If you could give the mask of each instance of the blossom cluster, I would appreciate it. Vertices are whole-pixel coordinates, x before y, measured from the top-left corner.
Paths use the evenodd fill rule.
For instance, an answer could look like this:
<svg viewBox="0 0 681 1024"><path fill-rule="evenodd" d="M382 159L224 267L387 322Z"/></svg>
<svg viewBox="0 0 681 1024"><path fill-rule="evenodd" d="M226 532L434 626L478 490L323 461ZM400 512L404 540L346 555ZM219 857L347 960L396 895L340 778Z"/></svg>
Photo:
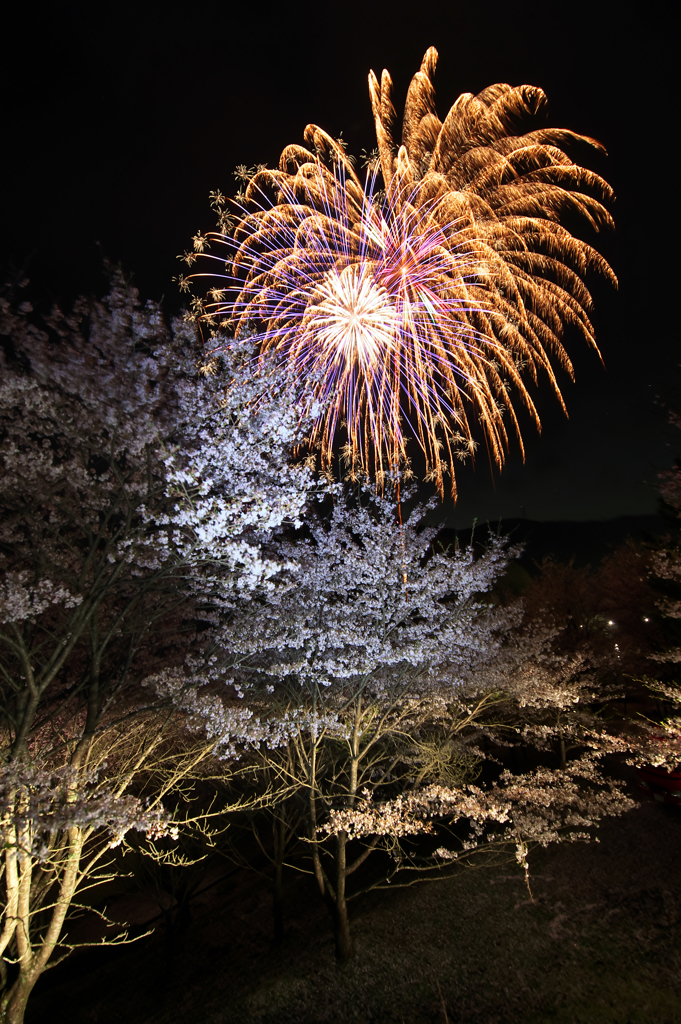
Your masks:
<svg viewBox="0 0 681 1024"><path fill-rule="evenodd" d="M0 623L20 622L26 620L34 622L36 618L51 605L60 605L67 609L76 607L82 601L82 595L72 595L67 588L47 578L38 579L35 584L31 585L28 571L21 572L7 572L0 582Z"/></svg>
<svg viewBox="0 0 681 1024"><path fill-rule="evenodd" d="M309 694L320 689L342 694L358 686L380 700L407 687L410 696L432 692L436 678L445 681L452 694L469 678L475 667L498 651L516 612L494 608L484 599L509 558L504 539L494 537L479 558L471 548L445 552L434 549L438 528L423 527L424 508L418 506L404 523L399 524L397 505L387 494L350 508L338 501L327 519L308 520L308 537L280 542L276 550L292 567L289 585L274 592L258 609L258 631L254 633L249 610L233 615L228 628L215 641L242 659L242 674L253 688L268 680L293 683Z"/></svg>
<svg viewBox="0 0 681 1024"><path fill-rule="evenodd" d="M527 851L528 844L545 846L552 842L592 838L584 830L597 824L603 816L620 814L634 806L634 802L624 793L620 783L604 778L593 755L586 755L572 762L564 771L540 768L523 775L515 775L507 770L501 773L498 781L488 788L470 785L459 788L434 785L379 803L374 803L372 793L366 789L357 805L351 808L334 808L318 831L329 836L344 831L349 837L388 836L395 838L433 830L432 819L445 819L451 823L466 819L472 827L472 839L462 841L462 849L474 849L481 840L504 840L522 844ZM455 853L441 846L433 855L442 859L453 859ZM502 832L484 833L484 826L504 825Z"/></svg>
<svg viewBox="0 0 681 1024"><path fill-rule="evenodd" d="M108 846L112 848L120 844L126 833L133 829L154 837L175 836L178 830L170 823L168 813L160 806L148 808L142 800L129 794L116 794L110 785L102 784L97 770L78 770L69 765L53 768L13 761L0 767L0 837L5 850L16 848L20 858L31 857L44 862L50 855L49 836L72 829L105 831L109 835Z"/></svg>

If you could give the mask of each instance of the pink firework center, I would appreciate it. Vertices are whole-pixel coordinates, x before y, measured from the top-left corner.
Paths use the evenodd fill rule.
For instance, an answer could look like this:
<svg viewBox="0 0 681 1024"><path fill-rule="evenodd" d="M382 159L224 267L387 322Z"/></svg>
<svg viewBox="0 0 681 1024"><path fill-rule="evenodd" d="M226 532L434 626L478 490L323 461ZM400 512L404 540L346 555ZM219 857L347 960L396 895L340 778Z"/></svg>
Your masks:
<svg viewBox="0 0 681 1024"><path fill-rule="evenodd" d="M499 399L506 394L502 377L510 376L526 395L528 406L534 410L514 361L494 337L487 337L471 325L471 314L485 311L485 291L480 285L481 259L469 239L432 209L412 206L403 196L399 206L374 201L372 180L368 181L357 208L333 219L327 211L344 209L338 198L349 190L347 181L337 169L333 175L320 173L314 191L325 196L323 216L290 195L285 206L262 207L252 236L247 233L255 220L244 212L243 229L232 264L232 287L239 289L235 300L214 302L210 316L227 321L232 332L255 334L261 363L271 357L288 368L291 380L306 404L323 407L310 440L321 443L323 463L329 463L339 427L345 428L352 460L359 466L371 464L375 473L395 468L405 458L408 435L414 434L440 483L443 466L439 451L445 446L449 459L471 453L475 446L465 407L474 405L497 463L508 440Z"/></svg>

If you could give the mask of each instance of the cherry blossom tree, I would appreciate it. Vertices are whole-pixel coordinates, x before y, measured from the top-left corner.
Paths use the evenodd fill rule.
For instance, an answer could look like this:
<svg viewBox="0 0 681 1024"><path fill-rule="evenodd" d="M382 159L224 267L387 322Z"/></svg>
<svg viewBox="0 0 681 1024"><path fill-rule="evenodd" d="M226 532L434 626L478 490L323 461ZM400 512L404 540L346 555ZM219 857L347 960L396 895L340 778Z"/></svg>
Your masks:
<svg viewBox="0 0 681 1024"><path fill-rule="evenodd" d="M650 661L656 664L657 671L648 673L639 679L662 705L659 714L652 719L639 716L634 733L630 736L632 752L628 761L638 766L655 766L671 770L678 769L681 758L681 687L678 677L677 667L681 660L681 646L679 642L681 611L681 546L677 536L669 535L651 554L647 579L657 589L656 616L660 622L661 634L658 649L649 654ZM660 490L664 510L672 523L681 518L681 465L678 461L673 468L660 475L662 483ZM672 411L669 421L681 427L681 418Z"/></svg>
<svg viewBox="0 0 681 1024"><path fill-rule="evenodd" d="M463 549L449 554L432 550L437 530L417 530L419 511L400 527L393 502L377 496L367 505L365 494L353 510L337 500L327 520L308 521L308 537L281 541L277 547L279 558L292 566L290 584L262 595L256 608L236 607L226 627L214 630L213 673L203 677L204 690L189 690L179 674L159 673L153 683L160 694L174 689L175 699L229 753L234 753L233 711L223 740L225 703L212 687L221 673L243 702L245 744L259 747L269 770L279 777L281 799L273 801L276 807L294 791L304 795L304 824L316 881L333 919L339 958L352 955L346 892L347 880L379 845L379 836L355 856L348 853L349 832L341 828L326 841L319 832L334 807L354 808L364 791L389 793L414 766L405 763L416 756L412 738L432 721L445 724L450 741L494 700L483 688L464 689L471 669L497 649L516 613L487 607L481 600L506 562L503 541L495 538L481 559Z"/></svg>
<svg viewBox="0 0 681 1024"><path fill-rule="evenodd" d="M212 756L214 744L198 736L192 748L167 749L182 713L139 684L154 671L184 662L192 650L199 650L206 622L247 598L255 586L266 590L282 566L263 552L268 538L281 523L298 524L314 481L308 469L290 464L290 449L302 428L281 381L253 373L247 342L227 352L221 362L203 366L194 328L180 320L167 327L154 303L140 307L133 289L117 273L103 302L80 300L68 316L57 309L41 319L25 301L18 309L7 296L0 301L0 334L5 340L0 368L0 665L1 731L0 807L6 898L0 938L0 1020L20 1024L29 994L56 950L70 948L62 928L80 893L104 877L107 854L132 829L160 836L172 829L162 799L204 758ZM143 788L160 756L166 765L163 785L145 802Z"/></svg>
<svg viewBox="0 0 681 1024"><path fill-rule="evenodd" d="M584 746L595 748L603 741L609 747L607 711L626 688L626 677L645 670L656 632L651 620L654 597L647 578L651 554L642 547L627 543L610 553L596 569L546 558L538 567L539 572L524 595L527 639L522 642L526 650L532 642L531 635L544 632L548 641L543 655L541 679L537 676L537 660L529 661L535 678L520 701L523 735L541 749L556 748L560 769L566 769L568 754Z"/></svg>
<svg viewBox="0 0 681 1024"><path fill-rule="evenodd" d="M337 495L332 512L307 522L307 533L278 543L279 557L289 563L289 584L262 594L254 606L235 608L227 624L214 630L210 668L188 688L186 671L169 670L148 681L160 693L170 694L228 757L244 751L268 773L269 783L263 802L291 834L291 820L299 816L317 885L331 915L339 959L354 955L348 908L350 879L375 850L391 853L388 877L403 869L440 871L452 851L418 863L404 851L403 840L423 830L427 816L465 817L475 827L508 821L511 797L469 789L478 762L485 756L478 741L499 733L498 710L528 700L545 652L541 636L529 653L512 633L520 626L523 608L494 606L490 592L510 557L503 538L491 537L487 549L477 555L473 549L438 550L436 529L422 527L424 508L417 508L402 525L391 497L363 494L350 506ZM511 829L524 865L528 840L548 840L580 816L568 813L568 796L576 804L575 784L556 776L551 785L557 792L563 784L562 810L544 814L543 827L520 839L520 809L500 839L508 844ZM531 791L538 806L546 804L545 779L514 779L517 808ZM446 796L426 813L433 787ZM608 807L622 806L616 786ZM274 843L275 878L282 865ZM240 729L234 726L239 703L242 708ZM592 799L590 824L599 817Z"/></svg>

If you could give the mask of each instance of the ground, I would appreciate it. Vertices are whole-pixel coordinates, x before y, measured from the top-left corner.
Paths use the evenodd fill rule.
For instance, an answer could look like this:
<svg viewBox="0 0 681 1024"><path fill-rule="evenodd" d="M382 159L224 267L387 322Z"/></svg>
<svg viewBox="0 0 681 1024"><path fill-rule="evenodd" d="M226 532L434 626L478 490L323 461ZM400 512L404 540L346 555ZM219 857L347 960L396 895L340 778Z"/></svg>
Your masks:
<svg viewBox="0 0 681 1024"><path fill-rule="evenodd" d="M268 890L256 875L232 871L193 900L193 918L182 944L171 955L161 926L151 937L116 951L95 950L79 953L47 975L35 993L27 1015L28 1024L268 1024L340 1024L364 1021L406 1024L681 1024L681 810L646 801L623 817L606 821L599 830L600 843L553 846L532 856L532 902L515 862L408 889L375 892L352 903L358 957L344 968L336 967L326 912L308 877L291 877L287 896L288 934L283 947L272 949ZM146 906L141 902L132 910L143 918Z"/></svg>

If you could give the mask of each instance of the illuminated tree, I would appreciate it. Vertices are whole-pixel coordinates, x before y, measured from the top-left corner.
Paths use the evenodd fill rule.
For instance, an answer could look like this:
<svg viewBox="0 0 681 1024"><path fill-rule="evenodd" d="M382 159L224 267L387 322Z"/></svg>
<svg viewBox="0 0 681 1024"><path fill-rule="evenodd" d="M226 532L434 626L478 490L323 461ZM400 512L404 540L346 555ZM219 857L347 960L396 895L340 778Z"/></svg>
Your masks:
<svg viewBox="0 0 681 1024"><path fill-rule="evenodd" d="M237 609L214 633L209 662L196 690L188 688L185 674L171 669L150 680L160 694L169 694L228 756L242 752L248 763L266 772L267 786L260 786L261 802L292 831L300 821L298 835L311 855L312 871L333 923L338 957L343 961L354 954L347 902L362 889L349 890L356 873L377 849L391 854L383 884L399 874L441 872L442 866L511 847L525 867L529 846L577 835L569 829L594 824L603 813L617 813L628 806L617 787L602 779L594 756L569 765L565 772L538 772L516 777L506 773L491 790L471 785L484 756L483 739L517 735L502 722L509 709L537 699L558 701L562 680L552 681L543 635L532 643L514 635L522 616L521 607L494 607L489 595L508 558L503 539L494 537L479 558L472 548L447 552L435 550L436 529L418 529L424 509L419 509L400 527L392 500L364 497L358 506L349 508L338 499L329 517L307 523L310 537L278 543L279 557L289 563L284 585ZM468 823L470 834L458 848L439 846L426 856L408 848L409 837L428 830L432 817ZM244 729L236 746L235 706L242 706Z"/></svg>
<svg viewBox="0 0 681 1024"><path fill-rule="evenodd" d="M56 310L42 321L25 302L17 312L4 298L0 305L0 334L10 341L1 362L0 405L0 819L5 894L0 941L0 1020L20 1024L32 988L52 957L70 950L65 924L81 893L110 876L112 851L132 828L157 837L173 832L162 799L212 754L214 744L203 737L173 745L184 716L139 684L163 666L181 664L200 644L200 620L245 598L254 586L264 587L281 566L263 555L262 544L277 525L298 522L313 481L307 469L287 466L299 419L280 387L255 415L242 404L261 386L251 372L226 396L217 364L198 375L195 330L178 321L168 330L156 305L139 306L134 292L116 275L103 303L79 301L70 316ZM244 377L239 364L231 363L226 380ZM146 790L151 774L163 782Z"/></svg>
<svg viewBox="0 0 681 1024"><path fill-rule="evenodd" d="M679 642L679 621L681 617L681 548L677 536L670 536L652 553L649 564L649 581L660 594L655 603L662 635L658 650L649 654L649 659L659 667L658 679L649 673L639 679L655 697L666 705L666 713L659 708L654 720L638 717L636 735L631 737L632 754L629 762L641 766L653 766L675 771L681 762L681 688L676 667L681 661L681 646ZM660 489L664 511L673 519L681 519L681 465L677 462L673 469L660 474L662 485ZM681 418L673 412L669 420L677 426L681 426Z"/></svg>
<svg viewBox="0 0 681 1024"><path fill-rule="evenodd" d="M551 654L547 667L548 690L538 679L534 695L528 687L528 700L523 709L523 734L543 746L556 745L562 768L570 751L597 742L607 729L613 701L621 697L627 686L627 678L647 670L658 632L651 621L655 596L646 578L650 564L650 552L628 542L612 552L596 568L575 565L573 560L566 564L546 557L538 567L539 572L524 594L526 617L537 628L552 631L549 647Z"/></svg>

